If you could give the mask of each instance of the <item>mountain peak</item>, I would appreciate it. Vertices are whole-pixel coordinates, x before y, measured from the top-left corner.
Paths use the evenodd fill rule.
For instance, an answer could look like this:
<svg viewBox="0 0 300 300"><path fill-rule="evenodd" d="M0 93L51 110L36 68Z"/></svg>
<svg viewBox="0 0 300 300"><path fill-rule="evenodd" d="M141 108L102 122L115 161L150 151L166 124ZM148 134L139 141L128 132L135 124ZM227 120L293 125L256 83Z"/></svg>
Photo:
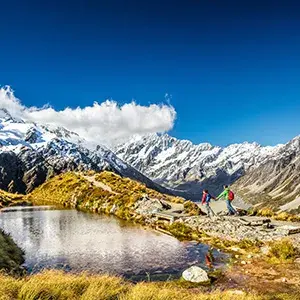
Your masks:
<svg viewBox="0 0 300 300"><path fill-rule="evenodd" d="M181 191L187 193L186 197L198 198L202 188L209 188L213 191L218 191L223 184L230 184L243 175L249 170L256 168L271 159L281 157L299 147L300 138L297 137L287 144L283 145L263 147L257 143L244 142L239 144L232 144L225 147L212 146L210 143L203 143L195 145L190 141L177 139L166 134L160 135L156 134L143 136L133 141L131 140L115 148L115 152L120 158L136 168L154 180L165 185ZM286 147L292 148L286 152Z"/></svg>

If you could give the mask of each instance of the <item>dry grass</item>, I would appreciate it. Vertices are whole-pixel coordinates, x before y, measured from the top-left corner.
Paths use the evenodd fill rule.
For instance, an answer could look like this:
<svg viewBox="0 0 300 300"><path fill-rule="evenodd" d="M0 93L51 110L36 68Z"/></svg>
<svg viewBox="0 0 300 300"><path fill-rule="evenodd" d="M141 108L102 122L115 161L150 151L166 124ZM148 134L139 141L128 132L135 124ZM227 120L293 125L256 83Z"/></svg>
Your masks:
<svg viewBox="0 0 300 300"><path fill-rule="evenodd" d="M272 242L269 246L270 246L269 255L268 253L271 262L279 263L286 262L292 262L295 258L297 254L297 251L293 244L288 238Z"/></svg>
<svg viewBox="0 0 300 300"><path fill-rule="evenodd" d="M185 212L192 216L199 215L205 215L205 214L197 204L191 201L185 201L184 204L184 208Z"/></svg>
<svg viewBox="0 0 300 300"><path fill-rule="evenodd" d="M95 175L95 180L104 183L110 187L114 191L121 194L125 193L128 194L128 193L134 197L139 197L145 194L152 198L157 198L159 199L177 203L184 203L184 198L176 197L165 194L160 193L154 190L147 188L145 184L139 182L128 178L124 178L112 172L105 171Z"/></svg>
<svg viewBox="0 0 300 300"><path fill-rule="evenodd" d="M14 206L19 205L24 203L24 195L18 194L14 194L6 192L7 191L0 190L0 208L1 208L9 206Z"/></svg>
<svg viewBox="0 0 300 300"><path fill-rule="evenodd" d="M103 275L73 274L67 274L60 271L45 271L45 272L20 279L16 279L4 275L0 275L0 300L70 300L161 300L241 300L283 299L294 299L285 293L282 297L275 298L244 293L240 291L228 290L224 292L218 291L208 293L204 293L196 288L180 288L170 282L146 283L132 284L119 277Z"/></svg>
<svg viewBox="0 0 300 300"><path fill-rule="evenodd" d="M299 222L300 222L300 217L294 214L293 214L286 212L281 212L283 211L276 212L270 207L263 207L265 208L257 209L251 209L248 211L248 215L253 216L258 216L267 217L280 221Z"/></svg>
<svg viewBox="0 0 300 300"><path fill-rule="evenodd" d="M78 173L70 172L59 175L50 179L24 198L36 204L48 204L61 205L72 208L94 212L102 212L108 214L114 206L114 214L122 219L140 222L140 216L137 215L134 208L135 203L145 194L151 197L177 202L184 200L182 198L174 197L168 195L162 194L148 188L142 184L127 178L123 178L111 172L105 171L92 176L98 181L110 187L111 191L102 188L97 186Z"/></svg>

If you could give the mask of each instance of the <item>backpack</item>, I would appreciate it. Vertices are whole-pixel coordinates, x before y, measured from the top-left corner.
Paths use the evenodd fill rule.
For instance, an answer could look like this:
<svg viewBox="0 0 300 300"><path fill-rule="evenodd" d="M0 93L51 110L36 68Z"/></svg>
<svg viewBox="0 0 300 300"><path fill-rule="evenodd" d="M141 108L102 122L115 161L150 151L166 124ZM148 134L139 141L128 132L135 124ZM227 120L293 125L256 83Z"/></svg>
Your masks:
<svg viewBox="0 0 300 300"><path fill-rule="evenodd" d="M228 194L228 200L232 201L233 199L234 201L234 193L230 190Z"/></svg>
<svg viewBox="0 0 300 300"><path fill-rule="evenodd" d="M206 198L206 203L209 203L212 197L211 196L209 193L207 193Z"/></svg>

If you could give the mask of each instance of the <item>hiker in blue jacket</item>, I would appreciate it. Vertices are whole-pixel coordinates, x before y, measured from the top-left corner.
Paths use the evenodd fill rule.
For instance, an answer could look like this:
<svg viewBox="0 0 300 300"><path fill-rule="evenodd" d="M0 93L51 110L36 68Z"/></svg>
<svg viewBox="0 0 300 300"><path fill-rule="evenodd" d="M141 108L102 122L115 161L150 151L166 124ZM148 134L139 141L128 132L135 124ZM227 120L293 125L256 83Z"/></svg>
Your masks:
<svg viewBox="0 0 300 300"><path fill-rule="evenodd" d="M202 200L202 205L206 205L207 215L209 218L211 212L212 216L216 216L216 215L212 209L211 210L210 203L211 199L215 199L216 198L212 197L208 191L209 190L205 190L203 191Z"/></svg>

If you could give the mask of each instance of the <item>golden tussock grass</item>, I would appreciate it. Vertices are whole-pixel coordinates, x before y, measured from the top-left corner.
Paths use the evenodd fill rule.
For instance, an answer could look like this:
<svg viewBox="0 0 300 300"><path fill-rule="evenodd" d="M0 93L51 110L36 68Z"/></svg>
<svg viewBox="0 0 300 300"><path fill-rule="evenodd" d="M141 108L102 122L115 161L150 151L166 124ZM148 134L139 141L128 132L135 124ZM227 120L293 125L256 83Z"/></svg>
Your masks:
<svg viewBox="0 0 300 300"><path fill-rule="evenodd" d="M174 197L156 192L156 191L149 189L144 185L128 178L124 178L111 172L104 171L93 175L88 174L84 175L79 173L69 172L53 177L25 197L25 199L36 204L45 204L62 205L66 207L76 208L82 210L109 214L114 206L114 214L120 218L134 221L141 222L140 218L136 214L134 208L135 203L146 193L148 196L175 202L184 200L178 197ZM97 185L98 181L110 188L109 190ZM93 183L84 176L92 176Z"/></svg>
<svg viewBox="0 0 300 300"><path fill-rule="evenodd" d="M229 290L224 292L218 291L208 293L204 293L196 288L180 288L171 282L160 282L156 283L146 282L135 284L130 283L119 277L106 275L70 274L65 273L61 271L46 271L41 273L23 278L17 279L4 275L0 275L0 300L71 300L142 300L233 300L249 300L272 299L294 299L285 294L277 298L273 298L266 296L262 296Z"/></svg>
<svg viewBox="0 0 300 300"><path fill-rule="evenodd" d="M139 197L145 194L152 198L156 198L166 200L172 202L179 203L183 203L184 199L180 197L171 196L169 195L160 193L152 189L146 187L146 185L137 181L127 178L122 177L112 172L104 171L95 175L95 179L100 182L107 184L114 192L121 193L129 193L132 195Z"/></svg>
<svg viewBox="0 0 300 300"><path fill-rule="evenodd" d="M269 244L270 249L269 250L268 257L269 255L270 262L278 263L287 262L291 262L295 259L297 254L297 250L291 241L287 238L286 239L282 239L277 241L275 241Z"/></svg>
<svg viewBox="0 0 300 300"><path fill-rule="evenodd" d="M258 216L271 218L275 220L281 221L296 222L300 222L300 217L294 214L288 213L289 212L277 211L279 212L274 211L271 207L263 207L265 208L257 209L251 209L248 211L248 215L253 216Z"/></svg>
<svg viewBox="0 0 300 300"><path fill-rule="evenodd" d="M7 207L7 206L16 205L20 204L24 202L24 195L18 194L14 194L1 190L0 191L0 208Z"/></svg>

